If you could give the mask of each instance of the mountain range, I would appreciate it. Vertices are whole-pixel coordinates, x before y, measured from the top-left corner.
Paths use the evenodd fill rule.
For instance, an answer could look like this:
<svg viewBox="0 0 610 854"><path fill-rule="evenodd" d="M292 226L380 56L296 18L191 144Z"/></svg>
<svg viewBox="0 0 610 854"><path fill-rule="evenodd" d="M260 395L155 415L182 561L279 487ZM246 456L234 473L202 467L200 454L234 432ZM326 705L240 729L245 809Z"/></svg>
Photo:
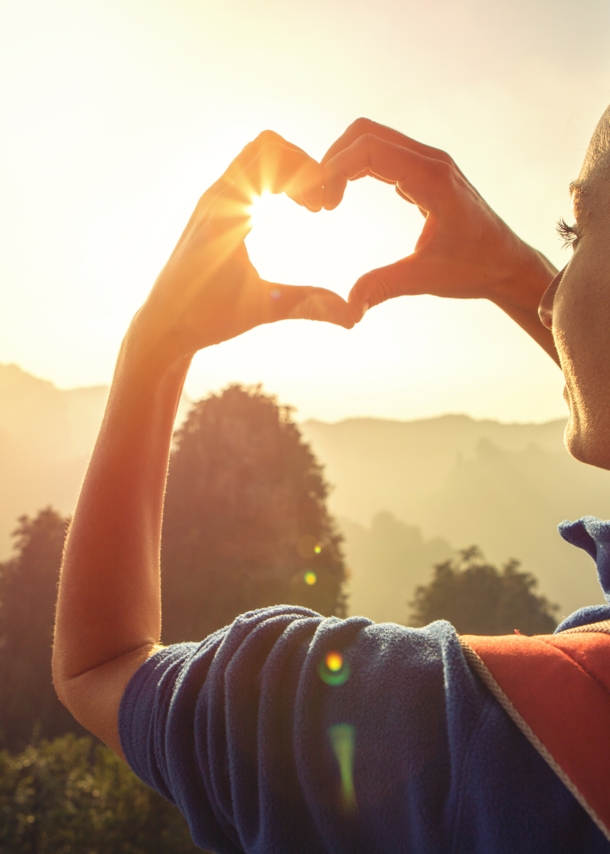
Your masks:
<svg viewBox="0 0 610 854"><path fill-rule="evenodd" d="M460 415L447 415L408 422L356 417L333 424L310 420L298 425L322 464L333 489L328 503L344 534L347 560L351 575L348 586L350 613L364 613L374 619L406 622L414 587L429 580L433 564L453 556L457 550L477 543L490 561L500 564L513 557L540 580L540 592L559 604L563 613L602 600L591 559L560 539L555 528L560 520L590 514L610 519L610 473L574 462L563 448L563 420L539 424L507 424ZM50 382L29 375L16 365L0 365L0 560L10 554L10 534L18 516L51 505L65 514L71 513L102 416L108 390L105 386L60 390ZM184 414L190 402L184 400L181 409Z"/></svg>
<svg viewBox="0 0 610 854"><path fill-rule="evenodd" d="M302 432L326 467L327 478L335 487L328 502L332 512L343 520L348 556L354 568L351 612L363 611L375 597L376 572L372 555L364 572L361 547L351 547L356 523L360 535L379 540L371 520L381 510L388 511L398 521L418 529L423 544L441 538L456 550L477 544L491 561L499 565L514 557L540 580L540 591L559 604L563 615L585 605L603 601L591 558L562 540L555 529L560 521L587 515L610 518L610 473L579 463L569 456L563 444L564 420L557 420L541 424L504 424L491 420L476 420L465 415L447 415L436 418L404 422L375 419L349 419L333 425L310 420L301 425ZM406 586L410 590L430 577L430 568L419 561L411 568ZM404 598L395 582L395 595ZM382 570L385 586L390 583Z"/></svg>

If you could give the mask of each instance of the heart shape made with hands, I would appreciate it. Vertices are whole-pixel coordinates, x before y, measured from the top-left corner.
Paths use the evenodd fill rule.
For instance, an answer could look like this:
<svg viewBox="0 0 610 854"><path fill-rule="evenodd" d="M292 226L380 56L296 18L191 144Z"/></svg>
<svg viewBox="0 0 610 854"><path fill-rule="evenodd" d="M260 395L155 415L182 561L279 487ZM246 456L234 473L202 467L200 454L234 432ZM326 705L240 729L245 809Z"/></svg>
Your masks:
<svg viewBox="0 0 610 854"><path fill-rule="evenodd" d="M417 208L407 203L384 184L371 179L349 183L342 203L334 210L313 213L285 196L266 193L255 199L252 208L252 230L246 239L248 253L260 276L266 280L297 285L313 285L327 288L346 298L357 279L369 270L392 263L412 252L423 226L423 220Z"/></svg>

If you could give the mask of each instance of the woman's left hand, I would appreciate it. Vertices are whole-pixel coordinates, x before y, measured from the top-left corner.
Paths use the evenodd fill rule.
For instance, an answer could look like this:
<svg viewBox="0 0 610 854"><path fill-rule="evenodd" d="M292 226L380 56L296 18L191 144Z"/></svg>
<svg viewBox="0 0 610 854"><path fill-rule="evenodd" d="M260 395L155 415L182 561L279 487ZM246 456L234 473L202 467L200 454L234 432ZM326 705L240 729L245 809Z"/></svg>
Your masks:
<svg viewBox="0 0 610 854"><path fill-rule="evenodd" d="M350 329L355 323L349 305L334 292L318 287L300 287L268 282L260 277L250 261L244 241L251 228L250 209L254 196L265 190L274 193L284 192L295 201L314 211L322 209L324 169L304 152L273 132L265 131L244 149L220 179L201 198L177 245L134 322L140 344L143 336L149 352L174 360L190 356L199 349L227 340L261 324L292 318L324 320Z"/></svg>

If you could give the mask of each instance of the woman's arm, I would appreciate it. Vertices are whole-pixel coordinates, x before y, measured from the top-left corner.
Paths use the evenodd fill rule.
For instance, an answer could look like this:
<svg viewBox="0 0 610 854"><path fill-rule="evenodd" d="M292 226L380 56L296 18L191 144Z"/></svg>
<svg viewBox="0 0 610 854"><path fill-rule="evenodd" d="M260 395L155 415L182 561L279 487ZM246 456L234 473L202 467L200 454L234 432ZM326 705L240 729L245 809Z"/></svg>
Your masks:
<svg viewBox="0 0 610 854"><path fill-rule="evenodd" d="M519 239L488 205L447 154L367 119L359 119L332 145L321 162L330 167L335 177L325 190L325 206L331 208L340 203L347 182L369 175L394 185L401 198L418 206L426 221L413 253L396 263L367 273L356 282L348 298L359 318L368 308L399 295L427 294L453 298L486 298L498 305L530 335L558 364L558 359L551 333L539 321L538 308L541 298L557 271L545 257Z"/></svg>
<svg viewBox="0 0 610 854"><path fill-rule="evenodd" d="M264 189L285 193L314 211L322 206L323 169L301 151L271 133L265 133L243 151L222 178L202 197L186 229L147 300L134 319L122 345L101 430L88 469L68 537L61 573L53 654L53 677L59 697L83 725L121 754L117 725L119 703L129 678L159 643L161 627L159 561L163 500L174 418L184 379L194 351L232 337L260 324L284 318L324 319L347 327L354 325L349 307L339 296L323 289L290 287L262 281L250 263L243 242L249 228L249 205L254 194Z"/></svg>

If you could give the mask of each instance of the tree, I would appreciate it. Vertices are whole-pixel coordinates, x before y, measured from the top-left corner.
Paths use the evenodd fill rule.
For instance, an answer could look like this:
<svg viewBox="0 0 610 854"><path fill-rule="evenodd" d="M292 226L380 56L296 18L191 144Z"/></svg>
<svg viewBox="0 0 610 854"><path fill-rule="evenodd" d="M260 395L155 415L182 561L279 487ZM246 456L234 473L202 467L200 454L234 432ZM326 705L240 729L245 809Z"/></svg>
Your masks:
<svg viewBox="0 0 610 854"><path fill-rule="evenodd" d="M185 639L198 640L233 620L241 612L267 605L283 603L301 604L327 615L345 615L345 599L341 589L346 574L341 547L342 538L326 508L328 490L321 468L292 419L290 407L281 406L258 386L247 388L233 384L219 394L214 394L195 404L177 435L168 478L162 550L164 619L163 640L167 643Z"/></svg>
<svg viewBox="0 0 610 854"><path fill-rule="evenodd" d="M0 744L12 750L20 750L30 741L34 733L51 738L69 731L85 733L56 697L51 678L51 650L57 585L67 521L50 507L33 517L21 516L13 533L15 556L0 565L0 696Z"/></svg>
<svg viewBox="0 0 610 854"><path fill-rule="evenodd" d="M30 745L20 754L12 755L7 751L0 751L0 851L15 854L86 854L194 854L201 851L191 840L187 825L179 810L139 780L115 753L103 745L94 746L93 740L69 734L50 742L43 740Z"/></svg>
<svg viewBox="0 0 610 854"><path fill-rule="evenodd" d="M533 574L519 571L520 562L512 558L500 569L486 562L483 554L476 545L459 551L459 557L436 565L432 581L427 585L418 586L410 604L412 626L423 626L434 620L445 619L452 623L459 633L490 635L510 634L516 629L525 634L550 633L558 626L555 616L560 608L536 593L538 583Z"/></svg>

